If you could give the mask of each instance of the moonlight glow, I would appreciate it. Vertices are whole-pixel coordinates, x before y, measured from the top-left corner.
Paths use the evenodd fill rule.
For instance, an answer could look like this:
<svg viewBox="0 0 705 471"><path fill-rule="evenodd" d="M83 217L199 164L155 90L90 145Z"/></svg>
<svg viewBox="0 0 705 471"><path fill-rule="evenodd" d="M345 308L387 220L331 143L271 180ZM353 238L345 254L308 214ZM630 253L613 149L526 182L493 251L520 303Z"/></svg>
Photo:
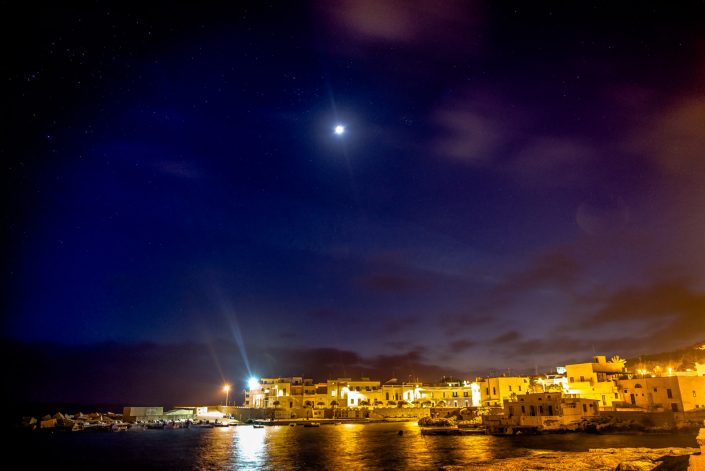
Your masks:
<svg viewBox="0 0 705 471"><path fill-rule="evenodd" d="M334 129L334 134L339 136L344 134L345 132L345 126L338 124L340 125L336 125Z"/></svg>

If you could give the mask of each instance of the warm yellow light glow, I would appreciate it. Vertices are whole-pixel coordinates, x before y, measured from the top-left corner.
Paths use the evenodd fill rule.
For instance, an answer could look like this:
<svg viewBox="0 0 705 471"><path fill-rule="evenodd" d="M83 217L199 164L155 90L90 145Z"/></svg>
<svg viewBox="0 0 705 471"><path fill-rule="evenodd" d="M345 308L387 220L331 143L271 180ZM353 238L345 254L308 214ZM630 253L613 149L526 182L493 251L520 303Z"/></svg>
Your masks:
<svg viewBox="0 0 705 471"><path fill-rule="evenodd" d="M223 387L223 391L225 392L229 392L230 388L230 385L226 385Z"/></svg>

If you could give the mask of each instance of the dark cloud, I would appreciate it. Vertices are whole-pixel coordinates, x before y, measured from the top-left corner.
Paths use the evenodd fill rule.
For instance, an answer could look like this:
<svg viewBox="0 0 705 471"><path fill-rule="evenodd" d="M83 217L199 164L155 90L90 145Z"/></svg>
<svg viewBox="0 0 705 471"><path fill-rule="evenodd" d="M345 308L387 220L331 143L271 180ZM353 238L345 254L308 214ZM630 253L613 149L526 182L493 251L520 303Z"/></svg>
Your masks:
<svg viewBox="0 0 705 471"><path fill-rule="evenodd" d="M531 187L535 192L538 188L544 190L559 187L569 187L573 189L585 186L588 182L588 167L594 164L597 152L590 145L578 138L562 137L532 138L525 142L512 158L503 164L502 171L520 184Z"/></svg>
<svg viewBox="0 0 705 471"><path fill-rule="evenodd" d="M582 268L573 256L562 249L558 248L549 251L535 258L527 269L508 277L498 290L504 292L521 292L533 289L546 284L555 284L563 287L567 287L578 281L582 272Z"/></svg>
<svg viewBox="0 0 705 471"><path fill-rule="evenodd" d="M465 351L472 348L477 345L476 341L465 339L461 339L453 341L449 344L449 352L454 353L452 352L457 352L457 353Z"/></svg>
<svg viewBox="0 0 705 471"><path fill-rule="evenodd" d="M466 313L455 313L453 314L442 314L437 316L439 325L444 335L451 336L466 335L470 332L476 331L478 328L482 328L494 322L494 318L486 314Z"/></svg>
<svg viewBox="0 0 705 471"><path fill-rule="evenodd" d="M573 293L575 286L579 283L584 272L584 268L572 253L572 249L565 247L559 247L549 250L533 258L524 269L509 274L491 289L480 310L492 313L501 312L507 305L511 305L523 297L541 288L550 288L559 289L567 293Z"/></svg>
<svg viewBox="0 0 705 471"><path fill-rule="evenodd" d="M523 358L523 362L515 366L526 371L530 371L532 366L539 367L543 370L547 371L555 367L571 363L588 362L596 354L610 356L616 354L621 356L644 353L646 345L652 344L652 340L642 336L626 336L610 337L597 333L578 335L557 334L549 338L533 338L504 343L498 348L494 349L495 354L506 361L518 357Z"/></svg>
<svg viewBox="0 0 705 471"><path fill-rule="evenodd" d="M461 163L479 167L487 166L495 162L499 152L507 147L508 141L517 127L515 115L507 111L499 112L497 110L509 110L502 103L489 92L482 94L475 92L464 96L456 97L437 109L433 115L433 122L437 131L431 147L433 154L457 163Z"/></svg>
<svg viewBox="0 0 705 471"><path fill-rule="evenodd" d="M693 94L675 99L665 107L651 106L647 111L637 115L640 119L632 135L626 140L625 147L632 152L645 156L671 175L690 179L694 177L700 179L705 171L705 161L703 157L703 150L705 146L705 133L703 133L702 124L705 120L705 96L700 94Z"/></svg>
<svg viewBox="0 0 705 471"><path fill-rule="evenodd" d="M384 293L396 294L414 291L423 288L423 284L418 280L407 276L391 274L371 274L359 280L360 285L372 291Z"/></svg>
<svg viewBox="0 0 705 471"><path fill-rule="evenodd" d="M523 336L518 332L514 330L510 330L505 333L498 336L492 339L492 343L505 343L516 342Z"/></svg>
<svg viewBox="0 0 705 471"><path fill-rule="evenodd" d="M324 17L322 22L330 28L330 35L336 44L337 51L344 50L348 52L356 46L361 47L378 43L394 44L400 46L414 46L415 50L422 48L442 56L476 51L481 45L481 28L483 20L483 11L481 2L468 2L448 1L441 4L426 0L414 0L410 1L392 0L385 2L379 2L372 0L346 0L335 4L321 1L318 5L319 13Z"/></svg>
<svg viewBox="0 0 705 471"><path fill-rule="evenodd" d="M254 347L247 350L251 371L246 370L237 345L219 340L208 344L195 343L164 345L150 343L134 344L107 343L84 346L68 346L57 344L28 344L6 340L2 345L2 353L23 359L22 365L10 365L6 377L13 386L6 394L11 403L125 404L190 405L218 403L223 382L230 382L236 391L243 391L246 379L252 374L263 376L286 376L299 375L323 381L329 378L364 376L382 380L395 376L403 378L409 375L432 382L444 375L458 375L460 371L431 363L426 358L426 349L421 346L401 346L400 353L364 356L356 352L334 348L272 348ZM242 400L237 392L233 399Z"/></svg>
<svg viewBox="0 0 705 471"><path fill-rule="evenodd" d="M393 334L403 332L408 330L413 329L418 325L419 321L418 317L414 316L404 316L406 317L390 319L384 322L382 327L382 331L386 334Z"/></svg>
<svg viewBox="0 0 705 471"><path fill-rule="evenodd" d="M678 342L701 340L705 331L705 293L694 289L692 279L671 279L670 280L658 281L645 286L626 287L618 290L609 296L602 307L583 323L583 327L615 326L621 324L635 324L642 327L651 326L655 323L663 325L660 329L648 332L648 336L662 345L673 345Z"/></svg>

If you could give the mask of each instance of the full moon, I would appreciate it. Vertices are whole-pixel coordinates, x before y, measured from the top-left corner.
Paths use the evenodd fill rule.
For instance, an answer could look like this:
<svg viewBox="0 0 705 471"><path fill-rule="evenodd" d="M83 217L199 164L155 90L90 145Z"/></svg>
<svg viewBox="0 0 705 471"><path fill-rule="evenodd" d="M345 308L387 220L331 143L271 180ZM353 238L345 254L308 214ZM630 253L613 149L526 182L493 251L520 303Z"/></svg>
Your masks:
<svg viewBox="0 0 705 471"><path fill-rule="evenodd" d="M344 134L345 130L345 126L341 125L336 125L334 129L334 133L337 135L341 135Z"/></svg>

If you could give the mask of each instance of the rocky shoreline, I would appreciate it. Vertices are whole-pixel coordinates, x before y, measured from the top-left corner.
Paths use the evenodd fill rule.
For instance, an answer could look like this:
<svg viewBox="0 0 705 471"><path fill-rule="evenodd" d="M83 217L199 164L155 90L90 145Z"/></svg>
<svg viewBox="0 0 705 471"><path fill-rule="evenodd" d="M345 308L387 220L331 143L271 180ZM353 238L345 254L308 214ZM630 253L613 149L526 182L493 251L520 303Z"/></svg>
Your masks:
<svg viewBox="0 0 705 471"><path fill-rule="evenodd" d="M658 468L659 471L687 471L690 456L700 452L699 448L606 448L604 449L592 449L587 452L562 452L531 450L528 456L481 462L465 466L444 466L439 469L446 471L475 470L474 469L511 471L540 470L603 471L650 471Z"/></svg>

